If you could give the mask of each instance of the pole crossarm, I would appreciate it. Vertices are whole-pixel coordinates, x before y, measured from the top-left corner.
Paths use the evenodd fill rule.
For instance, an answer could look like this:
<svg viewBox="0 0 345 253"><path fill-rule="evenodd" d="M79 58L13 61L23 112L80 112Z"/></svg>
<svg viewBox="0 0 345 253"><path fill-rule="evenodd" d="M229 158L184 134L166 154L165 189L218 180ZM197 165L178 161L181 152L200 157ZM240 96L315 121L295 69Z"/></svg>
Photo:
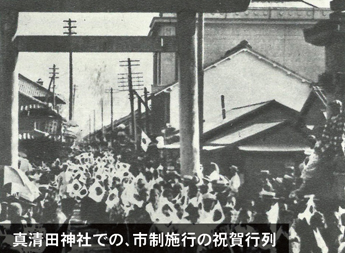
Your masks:
<svg viewBox="0 0 345 253"><path fill-rule="evenodd" d="M177 49L175 36L167 36L156 38L145 36L16 36L14 42L17 47L18 51L25 52L175 52Z"/></svg>
<svg viewBox="0 0 345 253"><path fill-rule="evenodd" d="M27 0L0 0L0 9L9 9L21 12L169 12L167 13L184 11L203 12L238 12L245 11L249 4L250 0L104 0L100 1L96 0Z"/></svg>

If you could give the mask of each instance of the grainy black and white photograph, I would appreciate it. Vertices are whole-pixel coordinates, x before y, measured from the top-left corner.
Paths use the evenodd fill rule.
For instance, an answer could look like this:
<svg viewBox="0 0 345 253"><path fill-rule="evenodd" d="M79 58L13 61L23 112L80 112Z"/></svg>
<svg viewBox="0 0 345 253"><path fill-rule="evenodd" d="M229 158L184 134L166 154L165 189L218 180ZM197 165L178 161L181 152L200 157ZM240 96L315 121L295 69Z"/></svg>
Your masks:
<svg viewBox="0 0 345 253"><path fill-rule="evenodd" d="M0 0L0 252L27 253L82 253L131 252L232 253L345 253L345 110L345 0L28 0Z"/></svg>

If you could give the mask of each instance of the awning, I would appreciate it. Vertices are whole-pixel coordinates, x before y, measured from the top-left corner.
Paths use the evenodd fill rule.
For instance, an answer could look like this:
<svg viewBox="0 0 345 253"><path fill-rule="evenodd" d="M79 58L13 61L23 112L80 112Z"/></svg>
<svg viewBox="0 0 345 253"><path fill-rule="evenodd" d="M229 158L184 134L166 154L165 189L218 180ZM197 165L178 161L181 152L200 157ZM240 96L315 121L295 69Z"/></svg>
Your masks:
<svg viewBox="0 0 345 253"><path fill-rule="evenodd" d="M20 106L20 112L24 111L28 111L32 109L35 109L46 108L46 106L41 104L30 104L28 105L24 105Z"/></svg>
<svg viewBox="0 0 345 253"><path fill-rule="evenodd" d="M180 144L178 143L175 143L171 144L165 145L161 148L166 149L178 149L180 148ZM209 151L220 149L226 147L224 146L203 146L203 150L208 151Z"/></svg>
<svg viewBox="0 0 345 253"><path fill-rule="evenodd" d="M66 125L68 127L79 127L79 125L77 124L78 123L73 120L70 120L64 123L64 125Z"/></svg>
<svg viewBox="0 0 345 253"><path fill-rule="evenodd" d="M295 145L297 146L281 146L257 145L244 145L238 147L240 151L255 152L304 152L310 147L306 145L304 146Z"/></svg>
<svg viewBox="0 0 345 253"><path fill-rule="evenodd" d="M29 140L34 139L40 137L45 137L49 136L49 133L47 133L36 129L32 131L23 131L19 133L19 140Z"/></svg>
<svg viewBox="0 0 345 253"><path fill-rule="evenodd" d="M74 131L70 129L66 129L63 134L64 137L76 139L77 137L77 133Z"/></svg>

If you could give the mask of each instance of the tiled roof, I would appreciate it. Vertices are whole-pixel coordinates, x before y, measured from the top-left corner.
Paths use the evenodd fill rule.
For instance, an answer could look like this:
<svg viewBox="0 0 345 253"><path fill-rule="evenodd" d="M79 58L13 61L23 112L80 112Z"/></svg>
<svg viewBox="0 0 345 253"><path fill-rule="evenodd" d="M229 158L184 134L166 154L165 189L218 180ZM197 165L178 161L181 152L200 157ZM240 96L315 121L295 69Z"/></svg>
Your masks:
<svg viewBox="0 0 345 253"><path fill-rule="evenodd" d="M29 91L25 90L22 85L19 85L19 91L23 94L34 97L42 101L42 99L46 99L44 98L48 95L52 97L53 96L53 92L50 91L41 85L31 80L23 75L19 73L18 76L19 80L24 82L28 83L34 87L39 91L36 96L32 96ZM60 96L56 95L55 96L57 101L55 102L62 104L66 104L66 103Z"/></svg>
<svg viewBox="0 0 345 253"><path fill-rule="evenodd" d="M249 105L241 107L233 108L231 110L227 110L226 113L226 118L224 119L219 119L222 118L218 115L215 117L218 118L213 120L211 119L204 123L204 132L214 129L220 126L235 120L262 107L275 100L270 100L272 101L267 101L259 103Z"/></svg>
<svg viewBox="0 0 345 253"><path fill-rule="evenodd" d="M253 124L247 127L231 133L224 135L226 136L219 137L207 142L207 145L231 145L248 138L254 136L267 130L275 127L284 123L286 121L277 121L279 122L259 123Z"/></svg>
<svg viewBox="0 0 345 253"><path fill-rule="evenodd" d="M39 104L43 106L47 106L46 103L44 103L41 101L37 99L36 98L26 94L21 91L19 91L19 95L25 97L25 99L29 100L37 104Z"/></svg>

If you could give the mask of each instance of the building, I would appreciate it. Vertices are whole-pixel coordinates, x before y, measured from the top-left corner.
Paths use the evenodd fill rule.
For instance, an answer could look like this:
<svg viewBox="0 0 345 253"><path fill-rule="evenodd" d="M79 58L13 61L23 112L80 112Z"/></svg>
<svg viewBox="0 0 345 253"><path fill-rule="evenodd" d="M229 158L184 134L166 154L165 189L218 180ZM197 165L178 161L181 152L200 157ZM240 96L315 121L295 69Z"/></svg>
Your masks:
<svg viewBox="0 0 345 253"><path fill-rule="evenodd" d="M246 180L255 181L255 177L259 174L261 170L270 170L271 174L282 175L285 165L296 165L304 159L304 151L312 145L308 138L310 131L305 127L300 127L297 123L299 115L297 111L285 106L274 100L264 102L231 109L225 113L229 116L221 121L213 128L206 131L204 135L205 145L215 147L214 149L204 152L203 159L203 163L207 164L216 160L220 167L226 170L229 164L236 164L241 168Z"/></svg>
<svg viewBox="0 0 345 253"><path fill-rule="evenodd" d="M305 42L303 34L303 29L310 27L320 20L328 19L330 12L330 8L316 8L304 1L279 1L253 0L250 5L247 11L242 13L212 14L205 14L204 50L205 65L207 66L221 58L227 50L234 47L243 40L249 41L260 52L272 60L281 64L313 81L317 81L319 74L323 73L325 68L325 52L323 48L317 48ZM178 76L177 69L177 57L176 53L154 53L154 76L153 93L165 86L171 84L177 81ZM164 13L152 19L149 36L175 36L176 20L176 15Z"/></svg>
<svg viewBox="0 0 345 253"><path fill-rule="evenodd" d="M19 87L19 149L23 151L30 157L50 155L56 154L56 149L60 147L62 142L63 122L64 120L57 110L52 107L52 103L54 100L54 93L43 87L43 83L39 82L35 82L20 74L18 75ZM65 104L64 100L57 95L55 95L55 100L57 107Z"/></svg>
<svg viewBox="0 0 345 253"><path fill-rule="evenodd" d="M221 58L207 66L204 70L204 131L203 138L205 146L210 147L202 156L203 164L213 161L218 163L224 168L230 164L237 164L244 169L243 174L254 175L250 169L254 167L259 170L268 169L276 172L287 164L296 164L304 158L304 150L312 146L308 139L308 134L319 134L317 130L325 123L325 107L327 102L323 90L310 80L265 56L252 48L245 40L227 51ZM176 82L155 93L152 99L152 111L157 133L168 124L179 130L179 86Z"/></svg>
<svg viewBox="0 0 345 253"><path fill-rule="evenodd" d="M322 90L310 80L300 75L288 68L274 61L255 50L245 41L243 41L232 49L227 51L222 57L208 66L204 70L204 126L205 132L212 128L216 123L223 118L223 110L227 111L233 108L245 106L271 100L275 100L280 103L300 113L303 113L304 119L304 123L311 128L323 124L323 114L322 109L326 103L326 98ZM179 87L177 82L155 93L152 102L152 113L155 120L154 131L158 133L168 123L174 127L179 129ZM309 112L311 107L313 108L313 113ZM222 98L223 102L224 107L222 107Z"/></svg>

